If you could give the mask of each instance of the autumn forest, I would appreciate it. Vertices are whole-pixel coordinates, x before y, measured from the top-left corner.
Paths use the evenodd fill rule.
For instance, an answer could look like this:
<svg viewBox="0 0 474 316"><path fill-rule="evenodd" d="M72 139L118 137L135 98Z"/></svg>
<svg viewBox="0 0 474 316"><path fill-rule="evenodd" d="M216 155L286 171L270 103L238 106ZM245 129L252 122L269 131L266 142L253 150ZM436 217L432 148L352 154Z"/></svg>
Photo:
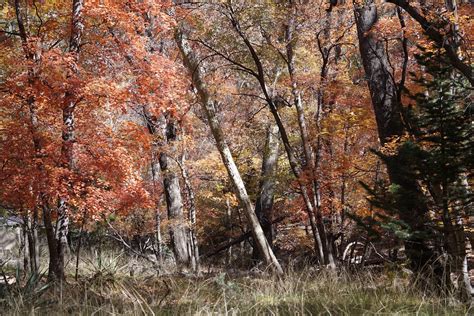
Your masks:
<svg viewBox="0 0 474 316"><path fill-rule="evenodd" d="M474 301L474 197L473 70L474 2L470 0L280 0L265 1L89 0L2 0L0 10L0 306L7 314L150 315L210 314L347 315L384 314L470 314Z"/></svg>

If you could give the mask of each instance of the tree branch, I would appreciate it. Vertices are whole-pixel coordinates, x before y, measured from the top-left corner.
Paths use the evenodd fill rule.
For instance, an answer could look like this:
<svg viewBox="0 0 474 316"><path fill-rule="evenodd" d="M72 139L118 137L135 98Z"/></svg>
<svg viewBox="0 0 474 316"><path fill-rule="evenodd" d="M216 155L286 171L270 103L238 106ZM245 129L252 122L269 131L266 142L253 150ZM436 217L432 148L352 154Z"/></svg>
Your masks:
<svg viewBox="0 0 474 316"><path fill-rule="evenodd" d="M428 37L440 48L444 48L447 56L450 61L452 66L465 76L472 86L474 86L474 81L473 74L471 66L463 62L458 56L456 48L454 44L451 40L441 33L439 29L419 13L417 9L411 6L407 0L387 0L387 2L394 4L400 7L406 11L413 19L419 23Z"/></svg>

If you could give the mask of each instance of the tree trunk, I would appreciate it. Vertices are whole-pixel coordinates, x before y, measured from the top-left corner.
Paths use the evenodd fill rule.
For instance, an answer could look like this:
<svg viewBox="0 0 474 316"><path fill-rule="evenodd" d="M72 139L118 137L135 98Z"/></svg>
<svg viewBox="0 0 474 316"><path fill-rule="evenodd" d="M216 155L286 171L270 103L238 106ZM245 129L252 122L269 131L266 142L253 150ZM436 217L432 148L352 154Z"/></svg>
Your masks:
<svg viewBox="0 0 474 316"><path fill-rule="evenodd" d="M51 213L51 209L43 198L43 220L45 227L46 234L49 254L48 277L49 281L54 281L60 279L60 276L65 275L61 272L64 272L58 264L62 261L58 258L57 245L57 240L55 235L55 231L54 227L52 223Z"/></svg>
<svg viewBox="0 0 474 316"><path fill-rule="evenodd" d="M156 179L156 171L155 164L158 159L163 178L163 184L167 207L168 219L170 223L169 229L171 244L178 268L189 267L194 271L198 271L199 259L199 255L196 236L194 230L196 216L195 215L194 194L186 176L186 172L183 165L175 158L170 158L166 152L160 151L160 147L167 145L174 149L177 138L177 127L172 118L168 117L167 112L163 117L158 119L150 115L148 107L144 106L144 115L147 127L151 135L155 136L152 155L152 170L153 178ZM146 15L146 19L148 26L145 30L148 42L147 51L151 54L157 51L164 54L164 46L159 44L154 36L154 33L156 21L154 15ZM180 172L183 177L190 204L189 215L187 219L184 213L183 199L179 179ZM161 244L161 215L157 205L156 223L157 223L156 229L157 251L159 256L162 257Z"/></svg>
<svg viewBox="0 0 474 316"><path fill-rule="evenodd" d="M435 203L439 208L443 225L442 229L444 237L444 248L448 256L446 264L447 284L448 288L452 289L456 286L460 299L465 302L471 302L473 292L467 268L467 263L466 240L467 238L460 210L456 206L450 205L449 186L448 181L444 180L442 184L431 184L430 191L432 197ZM466 206L462 208L462 212L469 209L469 202ZM454 277L454 284L451 283L451 273Z"/></svg>
<svg viewBox="0 0 474 316"><path fill-rule="evenodd" d="M359 42L359 46L373 105L380 141L382 145L388 142L394 137L398 137L404 134L404 127L402 121L400 106L397 100L397 86L391 73L384 42L378 40L373 28L378 19L376 1L370 0L362 5L354 4L354 10ZM406 223L414 231L426 231L427 215L428 209L426 203L418 203L423 195L420 187L417 182L400 172L401 168L410 163L402 158L399 154L390 158L386 165L389 176L391 182L404 188L414 196L404 196L403 209L399 212L400 219ZM417 237L412 237L405 241L405 247L407 256L410 260L411 267L415 272L419 273L428 268L435 257L433 249L426 244L424 239Z"/></svg>
<svg viewBox="0 0 474 316"><path fill-rule="evenodd" d="M147 107L143 106L143 114L149 133L155 138L153 146L151 168L153 180L156 181L156 158L158 158L159 165L163 176L163 186L167 208L171 246L179 269L186 267L195 267L193 254L193 250L190 230L185 219L184 212L183 202L179 180L179 163L173 159L169 157L167 153L163 151L159 152L160 148L168 144L172 147L177 139L177 132L175 124L172 119L165 116L159 120L150 114ZM161 230L159 227L161 220L158 208L156 217L157 225L157 240L161 248ZM161 249L160 248L159 253L161 257Z"/></svg>
<svg viewBox="0 0 474 316"><path fill-rule="evenodd" d="M185 154L183 153L181 157L181 162L178 164L181 170L181 174L184 182L187 194L188 202L188 220L190 226L188 230L189 234L189 244L191 259L191 264L193 271L199 271L199 251L196 233L196 210L194 190L193 189L187 173L185 162Z"/></svg>
<svg viewBox="0 0 474 316"><path fill-rule="evenodd" d="M75 133L75 122L74 113L78 98L76 88L72 88L65 93L62 117L63 123L61 157L61 164L69 173L74 171L74 155ZM58 217L56 224L56 231L55 235L57 252L54 256L50 256L50 260L58 260L52 264L56 268L50 272L52 279L64 279L64 262L65 252L68 248L67 238L69 231L69 216L70 210L69 205L68 196L63 196L59 199L57 211ZM76 64L78 61L78 56L80 48L84 26L82 19L83 5L83 0L73 0L71 28L71 34L69 46L69 52L73 55ZM66 187L66 192L71 192L73 185L70 178L70 174L67 174L63 183ZM72 72L72 76L76 76L78 72L77 66L73 66Z"/></svg>
<svg viewBox="0 0 474 316"><path fill-rule="evenodd" d="M258 82L265 100L269 107L270 112L274 118L276 124L277 124L281 138L288 160L291 169L298 183L306 208L307 213L311 224L314 238L320 245L325 243L320 242L320 235L316 226L316 220L314 216L315 210L313 206L305 183L301 180L302 172L301 167L297 160L293 147L291 145L287 131L282 121L276 105L267 87L263 65L255 48L242 29L235 15L235 14L231 4L229 7L229 15L233 27L248 49L249 52L258 72L252 72L252 75L256 78Z"/></svg>
<svg viewBox="0 0 474 316"><path fill-rule="evenodd" d="M18 252L18 261L23 255L23 266L22 264L23 276L26 277L31 271L31 267L29 259L31 255L30 246L31 239L29 233L29 226L30 226L29 222L30 220L28 215L23 217L23 223L19 232L19 236L20 242Z"/></svg>
<svg viewBox="0 0 474 316"><path fill-rule="evenodd" d="M229 235L228 242L229 244L232 240L232 236L231 238L233 228L232 221L232 209L230 203L229 198L226 198L226 214L225 221L226 227L228 230ZM232 262L232 246L229 246L227 249L225 262L227 266L228 265Z"/></svg>
<svg viewBox="0 0 474 316"><path fill-rule="evenodd" d="M33 274L38 274L39 270L39 246L38 242L37 219L37 211L35 210L33 214L28 214L25 217L25 234L26 244L25 251L27 254L27 259L29 266L29 271Z"/></svg>
<svg viewBox="0 0 474 316"><path fill-rule="evenodd" d="M358 33L360 51L370 92L376 119L380 141L383 145L393 137L400 136L403 134L404 130L397 100L397 93L396 84L391 74L387 54L385 50L385 43L379 40L372 30L378 19L377 8L373 0L369 0L366 5L355 6L355 14Z"/></svg>
<svg viewBox="0 0 474 316"><path fill-rule="evenodd" d="M189 230L184 214L184 210L180 184L179 179L179 169L177 162L170 158L166 152L161 152L159 156L160 167L163 175L163 182L168 214L170 238L172 247L178 267L188 266L192 266L192 256L189 250L190 239ZM164 119L164 134L167 144L173 146L173 142L177 141L176 127L172 119Z"/></svg>
<svg viewBox="0 0 474 316"><path fill-rule="evenodd" d="M446 242L446 248L448 252L451 265L452 265L452 272L454 275L458 290L459 296L463 302L472 302L473 298L472 299L473 290L471 285L467 263L466 242L466 236L462 219L459 215L454 218L454 223L450 222L451 225L445 226Z"/></svg>
<svg viewBox="0 0 474 316"><path fill-rule="evenodd" d="M158 146L154 140L151 147L151 167L150 165L152 180L152 186L153 188L152 193L155 200L155 240L154 251L158 262L162 263L163 259L162 239L161 230L161 220L160 199L158 195L158 188L157 190L158 182L159 163L158 154ZM155 129L153 125L152 127L153 122L151 122L146 110L146 107L144 107L144 112L145 122L148 128L149 132L153 135Z"/></svg>
<svg viewBox="0 0 474 316"><path fill-rule="evenodd" d="M163 249L162 245L163 245L161 230L161 212L157 209L155 214L156 226L155 238L156 238L155 250L155 254L157 258L159 263L163 263Z"/></svg>
<svg viewBox="0 0 474 316"><path fill-rule="evenodd" d="M325 90L328 83L328 79L330 68L330 59L332 51L335 50L335 58L337 64L339 45L328 45L327 42L330 43L331 29L333 24L332 19L332 10L326 10L325 26L317 35L317 41L318 49L321 55L320 83L317 89L317 106L315 119L317 131L316 146L316 153L314 159L314 180L313 187L318 226L321 232L324 252L324 260L332 269L336 268L334 251L335 247L335 241L333 229L333 222L336 215L333 203L335 196L334 190L331 183L326 184L328 192L329 198L327 202L330 213L329 217L331 225L327 225L322 217L321 184L319 170L322 164L322 156L325 148L329 156L329 161L333 161L333 149L331 135L323 136L321 125L331 112L333 108L333 104L327 104L325 97ZM321 31L323 36L323 43L321 40Z"/></svg>
<svg viewBox="0 0 474 316"><path fill-rule="evenodd" d="M345 245L345 229L344 224L346 217L346 192L347 180L348 176L345 171L342 171L341 177L340 196L340 201L341 209L340 214L339 231L340 237L339 256L337 257L341 258ZM343 152L345 156L349 156L349 124L345 122L344 131L344 137Z"/></svg>
<svg viewBox="0 0 474 316"><path fill-rule="evenodd" d="M444 224L446 244L446 248L451 260L452 266L452 271L456 279L457 286L461 300L471 304L474 300L473 294L474 294L470 278L467 257L467 240L469 240L465 227L469 227L469 216L473 209L473 201L468 201L462 210L458 210L454 207L452 215L448 207L446 211L447 218ZM448 10L454 14L454 21L450 24L454 32L453 39L453 46L457 54L461 40L459 33L457 0L446 0L445 3ZM461 174L458 179L458 183L465 196L472 196L469 184L465 174ZM451 77L455 81L455 72L452 70ZM463 222L463 217L468 219L466 225ZM443 201L447 200L449 196L444 196ZM450 93L456 93L454 87Z"/></svg>
<svg viewBox="0 0 474 316"><path fill-rule="evenodd" d="M328 255L326 232L323 222L320 204L320 192L319 183L317 179L316 171L317 167L315 157L309 141L309 135L303 106L300 93L295 76L296 76L294 48L295 15L297 15L293 6L293 11L288 23L286 30L286 44L287 66L291 82L291 91L297 114L298 122L305 160L305 168L310 172L313 197L313 207L310 200L306 201L307 207L307 211L313 235L315 250L319 257L320 263L325 264L330 264L331 268L335 268L334 262L329 260L331 256ZM304 191L302 195L308 195Z"/></svg>
<svg viewBox="0 0 474 316"><path fill-rule="evenodd" d="M175 257L178 266L188 266L190 263L190 255L188 252L188 239L187 228L184 222L183 205L178 175L169 166L169 159L166 153L160 153L160 165L163 176L163 182L168 214L170 238L171 238L171 244Z"/></svg>
<svg viewBox="0 0 474 316"><path fill-rule="evenodd" d="M261 171L261 178L259 186L259 194L256 201L255 208L255 212L258 218L270 247L273 249L274 229L272 224L273 218L273 203L274 197L275 175L277 167L279 152L279 147L278 126L274 124L270 124L267 128L267 132ZM257 247L254 247L253 259L260 259Z"/></svg>
<svg viewBox="0 0 474 316"><path fill-rule="evenodd" d="M216 142L217 147L230 178L233 183L237 196L243 207L254 239L262 257L269 266L278 274L282 274L283 271L268 242L260 225L249 197L243 181L235 163L229 148L225 139L223 131L218 120L210 94L203 80L203 69L199 62L194 55L184 34L179 31L176 35L176 40L184 61L184 63L192 77L193 82L198 94L203 109L206 114L210 128Z"/></svg>
<svg viewBox="0 0 474 316"><path fill-rule="evenodd" d="M58 272L56 268L57 256L56 240L54 234L54 226L52 225L51 212L43 183L41 183L37 197L36 208L42 208L43 220L46 232L50 257L49 268L49 274L48 278L54 279ZM14 4L16 17L25 57L30 63L28 71L28 84L31 88L38 79L36 72L36 65L40 62L41 56L32 49L29 44L29 35L25 27L25 23L21 6L19 0L15 0ZM35 153L35 157L37 161L36 168L40 175L44 175L45 169L43 162L43 147L37 114L37 110L35 96L31 94L27 98L27 102L29 113L29 127L31 134Z"/></svg>

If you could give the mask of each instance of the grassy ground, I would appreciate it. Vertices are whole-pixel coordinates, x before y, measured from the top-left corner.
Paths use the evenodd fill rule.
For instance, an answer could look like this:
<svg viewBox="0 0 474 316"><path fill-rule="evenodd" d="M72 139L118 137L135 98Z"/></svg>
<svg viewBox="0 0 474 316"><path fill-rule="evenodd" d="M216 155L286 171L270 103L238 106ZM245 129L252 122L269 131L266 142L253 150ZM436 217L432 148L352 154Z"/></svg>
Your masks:
<svg viewBox="0 0 474 316"><path fill-rule="evenodd" d="M79 277L77 282L74 277L75 271L74 260L70 260L67 266L67 283L48 285L44 275L35 278L23 279L17 276L20 281L10 286L0 285L0 315L154 315L210 315L234 315L238 314L253 315L393 315L462 315L471 313L468 307L458 302L450 295L440 297L414 287L410 283L410 275L399 267L382 267L355 272L341 272L317 271L311 268L301 269L288 267L284 277L278 278L261 273L238 272L226 273L214 267L212 272L197 276L177 274L158 275L145 261L137 261L120 253L108 252L98 258L93 254L84 255L79 268Z"/></svg>
<svg viewBox="0 0 474 316"><path fill-rule="evenodd" d="M463 315L469 313L469 309L448 296L443 298L429 295L409 285L408 276L399 271L392 269L375 273L368 271L353 273L344 272L337 275L324 271L295 271L290 269L284 277L279 279L261 274L248 274L232 275L220 273L198 277L178 275L138 277L131 277L119 270L106 268L74 281L72 275L65 284L53 286L46 285L43 280L27 280L16 285L3 289L0 314L7 315L23 314L40 315L70 314L77 315L113 315L117 314L136 315L179 315L183 314L204 315L233 315L238 314L259 315L263 314L276 315L359 315L388 314L409 315L415 314L426 315Z"/></svg>

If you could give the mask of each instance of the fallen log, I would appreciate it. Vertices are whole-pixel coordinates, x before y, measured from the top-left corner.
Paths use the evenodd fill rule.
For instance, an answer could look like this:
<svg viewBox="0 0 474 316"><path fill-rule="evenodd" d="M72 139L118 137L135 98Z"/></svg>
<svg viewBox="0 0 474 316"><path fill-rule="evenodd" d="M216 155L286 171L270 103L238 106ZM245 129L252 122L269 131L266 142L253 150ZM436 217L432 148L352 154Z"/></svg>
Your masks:
<svg viewBox="0 0 474 316"><path fill-rule="evenodd" d="M225 250L234 245L235 245L252 237L251 231L247 231L235 239L226 243L215 250L206 254L205 257L208 258L217 254ZM271 222L272 225L280 222L289 216L282 216L277 218Z"/></svg>

